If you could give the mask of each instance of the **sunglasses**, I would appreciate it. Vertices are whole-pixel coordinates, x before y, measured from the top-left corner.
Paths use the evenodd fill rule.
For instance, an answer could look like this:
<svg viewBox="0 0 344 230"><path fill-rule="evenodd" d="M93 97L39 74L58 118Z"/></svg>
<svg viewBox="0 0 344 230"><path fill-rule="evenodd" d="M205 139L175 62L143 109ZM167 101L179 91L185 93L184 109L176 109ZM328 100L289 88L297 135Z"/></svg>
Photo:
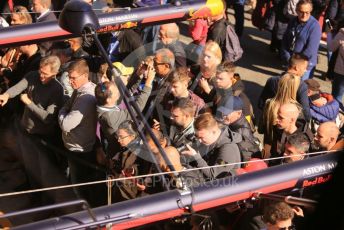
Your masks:
<svg viewBox="0 0 344 230"><path fill-rule="evenodd" d="M291 225L291 226L279 228L279 230L295 230L296 229L294 225Z"/></svg>

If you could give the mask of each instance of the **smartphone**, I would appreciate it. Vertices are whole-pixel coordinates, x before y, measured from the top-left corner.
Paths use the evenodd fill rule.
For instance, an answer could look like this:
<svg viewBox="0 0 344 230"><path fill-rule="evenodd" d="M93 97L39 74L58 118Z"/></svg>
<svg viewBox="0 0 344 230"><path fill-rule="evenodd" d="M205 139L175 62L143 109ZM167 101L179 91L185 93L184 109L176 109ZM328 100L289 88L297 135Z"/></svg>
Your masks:
<svg viewBox="0 0 344 230"><path fill-rule="evenodd" d="M332 30L333 30L333 27L329 19L326 19L325 22L329 29Z"/></svg>

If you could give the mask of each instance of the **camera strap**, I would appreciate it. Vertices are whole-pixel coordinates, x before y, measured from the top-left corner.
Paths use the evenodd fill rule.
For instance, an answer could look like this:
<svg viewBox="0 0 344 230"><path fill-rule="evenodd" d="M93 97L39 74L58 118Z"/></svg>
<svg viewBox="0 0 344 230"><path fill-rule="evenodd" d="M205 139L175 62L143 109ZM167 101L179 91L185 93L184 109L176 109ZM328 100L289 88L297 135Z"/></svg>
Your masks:
<svg viewBox="0 0 344 230"><path fill-rule="evenodd" d="M298 40L299 36L303 30L306 24L306 23L303 24L295 22L297 23L297 24L292 31L292 42L290 48L292 53L294 53L296 42Z"/></svg>

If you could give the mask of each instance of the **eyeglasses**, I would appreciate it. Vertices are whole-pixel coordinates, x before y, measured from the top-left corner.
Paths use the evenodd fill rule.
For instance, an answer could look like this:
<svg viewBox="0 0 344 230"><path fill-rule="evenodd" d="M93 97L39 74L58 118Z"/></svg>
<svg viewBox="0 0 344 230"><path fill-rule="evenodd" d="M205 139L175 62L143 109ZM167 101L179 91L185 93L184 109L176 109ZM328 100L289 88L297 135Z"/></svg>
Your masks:
<svg viewBox="0 0 344 230"><path fill-rule="evenodd" d="M81 75L74 77L70 77L69 75L69 80L71 81L75 81L80 77L84 75L85 74L81 74Z"/></svg>
<svg viewBox="0 0 344 230"><path fill-rule="evenodd" d="M311 13L311 11L302 11L298 10L297 13L301 15L310 15Z"/></svg>
<svg viewBox="0 0 344 230"><path fill-rule="evenodd" d="M165 63L157 62L157 60L156 59L152 60L155 62L153 63L155 66L167 64Z"/></svg>
<svg viewBox="0 0 344 230"><path fill-rule="evenodd" d="M57 74L42 72L40 69L39 72L40 76L45 77L49 77L54 76Z"/></svg>
<svg viewBox="0 0 344 230"><path fill-rule="evenodd" d="M133 135L128 135L123 137L119 136L114 137L119 141L123 140Z"/></svg>

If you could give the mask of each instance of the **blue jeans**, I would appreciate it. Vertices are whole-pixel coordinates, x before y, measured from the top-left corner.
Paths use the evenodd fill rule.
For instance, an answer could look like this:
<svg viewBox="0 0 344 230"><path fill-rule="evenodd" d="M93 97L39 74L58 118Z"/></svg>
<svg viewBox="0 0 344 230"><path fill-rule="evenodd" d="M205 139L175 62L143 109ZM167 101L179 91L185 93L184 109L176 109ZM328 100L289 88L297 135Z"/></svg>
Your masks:
<svg viewBox="0 0 344 230"><path fill-rule="evenodd" d="M332 41L334 37L334 34L332 32L328 32L327 35L327 44L330 44ZM332 52L328 50L328 47L327 50L328 64L329 64L332 54Z"/></svg>
<svg viewBox="0 0 344 230"><path fill-rule="evenodd" d="M340 109L344 111L344 107L342 101L342 100L344 93L344 75L339 75L341 74L334 73L334 78L332 82L332 94L337 101L339 102L340 108Z"/></svg>
<svg viewBox="0 0 344 230"><path fill-rule="evenodd" d="M306 71L302 77L302 81L304 81L308 79L312 79L313 77L313 75L315 70L315 66L311 69Z"/></svg>

